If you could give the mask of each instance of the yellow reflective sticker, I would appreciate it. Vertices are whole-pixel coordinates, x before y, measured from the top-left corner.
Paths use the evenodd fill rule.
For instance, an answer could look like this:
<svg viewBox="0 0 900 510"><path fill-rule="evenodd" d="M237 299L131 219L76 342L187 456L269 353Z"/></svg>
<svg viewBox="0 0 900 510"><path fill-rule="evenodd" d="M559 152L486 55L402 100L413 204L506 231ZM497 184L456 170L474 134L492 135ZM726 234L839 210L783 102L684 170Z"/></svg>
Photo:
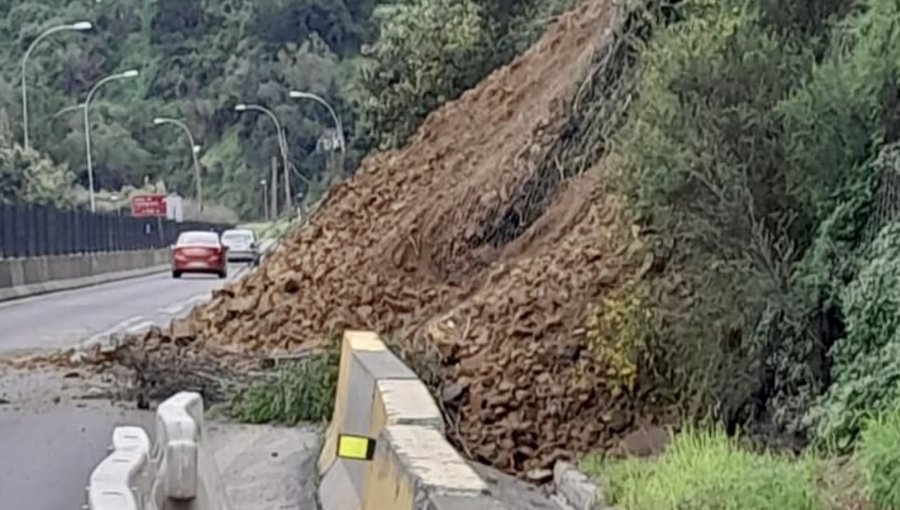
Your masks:
<svg viewBox="0 0 900 510"><path fill-rule="evenodd" d="M371 460L374 456L376 440L367 437L347 435L339 435L338 442L338 457L346 459L359 460L366 461Z"/></svg>

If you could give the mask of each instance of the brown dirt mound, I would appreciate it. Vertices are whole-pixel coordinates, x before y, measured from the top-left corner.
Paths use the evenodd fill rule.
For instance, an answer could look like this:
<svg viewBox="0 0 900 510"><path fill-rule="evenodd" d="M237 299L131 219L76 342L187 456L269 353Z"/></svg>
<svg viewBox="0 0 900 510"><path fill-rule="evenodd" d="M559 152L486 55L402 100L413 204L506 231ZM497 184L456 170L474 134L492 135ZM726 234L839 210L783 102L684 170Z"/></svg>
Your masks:
<svg viewBox="0 0 900 510"><path fill-rule="evenodd" d="M473 292L481 284L479 277L492 263L508 255L492 245L478 245L479 235L526 177L555 138L568 113L567 106L587 68L594 49L592 38L606 26L613 11L604 1L594 1L562 19L535 47L509 66L492 74L478 87L432 114L405 148L367 158L354 178L338 186L311 225L287 240L257 274L225 290L208 305L195 310L191 317L201 342L237 350L288 349L347 327L363 327L385 332L409 332Z"/></svg>
<svg viewBox="0 0 900 510"><path fill-rule="evenodd" d="M542 234L536 239L527 240L526 254L495 266L475 294L429 324L424 335L419 336L420 349L430 346L437 348L445 365L443 379L453 385L452 395L444 405L458 407L459 420L457 441L470 456L510 472L535 474L559 459L571 460L572 452L585 452L600 446L611 446L616 435L626 430L639 416L626 394L614 395L607 386L606 369L597 362L584 333L584 304L596 301L606 290L619 287L640 269L641 245L615 197L605 194L598 180L602 173L596 169L571 183L532 232Z"/></svg>
<svg viewBox="0 0 900 510"><path fill-rule="evenodd" d="M539 479L552 462L606 443L632 423L635 413L629 403L606 392L602 369L592 358L583 328L584 307L639 268L637 237L616 199L604 192L600 166L563 186L562 170L553 185L535 188L545 196L522 193L560 133L598 45L604 44L618 9L609 0L592 0L554 25L537 45L510 65L492 74L478 87L432 114L405 148L369 157L353 179L336 187L311 224L288 238L256 274L219 292L210 303L196 309L159 343L183 344L239 354L271 353L312 347L346 328L371 329L393 336L408 353L439 352L449 412L458 422L457 442L474 457L516 474L531 472ZM527 224L523 209L534 210L535 202L553 204L534 224Z"/></svg>

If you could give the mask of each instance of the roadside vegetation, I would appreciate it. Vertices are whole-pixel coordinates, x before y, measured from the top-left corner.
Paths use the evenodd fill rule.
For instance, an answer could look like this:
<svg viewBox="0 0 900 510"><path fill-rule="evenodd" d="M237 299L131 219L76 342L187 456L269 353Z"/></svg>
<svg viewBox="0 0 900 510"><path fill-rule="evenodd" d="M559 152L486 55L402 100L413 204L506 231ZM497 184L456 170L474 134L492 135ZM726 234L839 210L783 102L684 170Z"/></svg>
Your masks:
<svg viewBox="0 0 900 510"><path fill-rule="evenodd" d="M290 219L282 219L275 221L254 223L250 223L239 226L239 228L247 229L253 231L258 240L274 240L280 238L294 226L294 220Z"/></svg>
<svg viewBox="0 0 900 510"><path fill-rule="evenodd" d="M674 509L709 510L775 510L780 509L817 510L816 468L815 460L810 456L794 459L774 454L756 454L743 450L721 430L709 431L690 429L674 437L661 457L653 461L629 459L605 463L597 458L586 459L581 467L604 480L608 503L621 510L670 510Z"/></svg>
<svg viewBox="0 0 900 510"><path fill-rule="evenodd" d="M262 380L256 382L233 396L229 409L230 414L240 421L256 424L273 422L288 425L295 425L302 422L321 423L331 419L337 382L340 350L337 341L331 347L298 361L287 361L281 366L262 376Z"/></svg>
<svg viewBox="0 0 900 510"><path fill-rule="evenodd" d="M900 218L897 197L900 174L897 79L900 75L900 5L890 0L850 0L763 2L685 0L677 5L678 17L657 25L652 38L640 48L636 92L625 126L615 137L623 162L618 183L657 257L656 267L632 286L624 301L640 303L623 332L641 347L638 380L656 395L657 409L677 409L687 423L711 416L724 428L714 434L688 430L675 438L667 452L657 460L602 463L587 459L584 466L608 482L616 504L624 510L775 508L900 508L896 483L900 449L892 437L898 430L900 338ZM837 463L845 494L860 494L860 500L849 502L823 488L818 475ZM755 448L807 452L796 458L741 450L724 432L744 437Z"/></svg>
<svg viewBox="0 0 900 510"><path fill-rule="evenodd" d="M654 459L605 459L599 455L585 458L580 466L601 484L607 503L621 510L775 510L790 509L805 510L900 509L900 492L895 481L900 474L900 409L867 421L858 447L853 453L838 458L809 451L801 455L752 451L746 442L730 437L721 429L689 428L672 437L664 453Z"/></svg>

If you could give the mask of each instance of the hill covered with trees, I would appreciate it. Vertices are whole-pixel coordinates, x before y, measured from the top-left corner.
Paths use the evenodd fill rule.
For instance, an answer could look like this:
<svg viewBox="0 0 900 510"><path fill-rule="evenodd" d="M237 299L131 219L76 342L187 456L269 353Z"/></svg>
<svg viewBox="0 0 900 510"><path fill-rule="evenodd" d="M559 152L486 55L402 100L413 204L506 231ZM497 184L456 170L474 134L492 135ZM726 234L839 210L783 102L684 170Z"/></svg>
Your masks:
<svg viewBox="0 0 900 510"><path fill-rule="evenodd" d="M93 31L56 33L38 45L27 64L33 156L0 158L0 185L0 200L34 200L70 206L72 193L33 196L23 192L25 169L39 166L47 182L73 181L87 186L83 123L78 106L94 83L106 76L132 68L141 71L137 79L105 85L90 108L96 188L111 190L142 185L146 179L165 182L170 190L194 196L190 153L180 131L152 125L153 117L168 116L186 121L201 146L206 201L229 207L247 219L263 215L261 180L268 177L272 157L279 153L274 127L266 116L235 113L236 103L262 104L273 110L285 125L291 164L296 168L291 188L310 201L336 180L352 173L362 156L374 145L387 146L402 142L434 106L454 97L532 42L568 2L412 0L399 1L246 0L47 0L0 3L0 54L7 63L0 75L0 132L7 148L22 141L20 83L22 54L39 33L52 26L84 20L94 23ZM316 93L334 105L341 117L349 147L341 169L330 166L318 140L334 127L327 110L315 102L289 99L290 90Z"/></svg>

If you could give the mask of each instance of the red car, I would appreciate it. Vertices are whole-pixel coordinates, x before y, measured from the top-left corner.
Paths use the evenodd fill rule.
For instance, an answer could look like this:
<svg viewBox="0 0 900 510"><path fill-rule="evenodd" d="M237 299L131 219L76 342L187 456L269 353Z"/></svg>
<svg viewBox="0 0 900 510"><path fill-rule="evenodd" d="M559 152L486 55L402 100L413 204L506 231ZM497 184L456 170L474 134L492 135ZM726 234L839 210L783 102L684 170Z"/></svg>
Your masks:
<svg viewBox="0 0 900 510"><path fill-rule="evenodd" d="M172 254L172 274L174 278L180 278L185 273L193 273L216 274L223 279L227 277L227 247L222 244L218 235L214 232L192 231L182 233L173 247Z"/></svg>

